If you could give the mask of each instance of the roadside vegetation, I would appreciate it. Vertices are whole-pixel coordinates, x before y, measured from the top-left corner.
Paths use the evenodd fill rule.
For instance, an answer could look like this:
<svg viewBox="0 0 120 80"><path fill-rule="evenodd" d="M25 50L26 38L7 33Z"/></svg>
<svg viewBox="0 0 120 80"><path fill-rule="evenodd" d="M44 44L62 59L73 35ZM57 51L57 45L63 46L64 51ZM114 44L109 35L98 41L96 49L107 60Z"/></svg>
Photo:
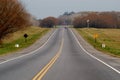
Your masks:
<svg viewBox="0 0 120 80"><path fill-rule="evenodd" d="M46 28L35 27L33 26L31 27L27 27L29 28L22 29L16 32L6 35L6 38L5 36L3 40L2 38L2 42L3 42L1 49L0 47L0 55L2 55L6 53L14 52L18 50L20 50L29 46L35 42L37 40L47 33L50 29ZM28 34L28 38L26 39L26 43L25 41L24 34ZM19 44L19 47L18 48L14 46L16 45L14 44Z"/></svg>
<svg viewBox="0 0 120 80"><path fill-rule="evenodd" d="M1 40L8 34L19 30L25 28L23 27L30 26L31 25L30 18L30 14L28 13L27 12L19 0L1 0L0 3L0 44L2 44L2 41Z"/></svg>
<svg viewBox="0 0 120 80"><path fill-rule="evenodd" d="M84 39L85 37L85 41L86 40L97 49L99 50L107 53L114 56L120 57L120 29L103 29L89 28L77 28L79 29L75 29L83 36ZM103 48L102 49L102 44L105 44L105 47ZM97 33L96 42L95 41L95 36Z"/></svg>
<svg viewBox="0 0 120 80"><path fill-rule="evenodd" d="M0 55L7 53L10 53L15 51L20 50L29 46L35 42L35 41L41 37L51 29L46 28L42 28L33 26L34 27L28 27L30 26L39 24L37 22L36 24L36 19L29 14L20 0L1 0L0 3L0 11L1 9L0 14ZM55 21L57 19L49 17L51 18L47 18L48 27L52 27L56 24ZM42 25L45 26L47 25ZM45 21L44 23L46 23ZM16 44L16 48L15 46Z"/></svg>
<svg viewBox="0 0 120 80"><path fill-rule="evenodd" d="M46 18L42 19L44 20L39 20L40 26L46 28L50 28L55 27L58 23L58 19L54 17L48 17Z"/></svg>

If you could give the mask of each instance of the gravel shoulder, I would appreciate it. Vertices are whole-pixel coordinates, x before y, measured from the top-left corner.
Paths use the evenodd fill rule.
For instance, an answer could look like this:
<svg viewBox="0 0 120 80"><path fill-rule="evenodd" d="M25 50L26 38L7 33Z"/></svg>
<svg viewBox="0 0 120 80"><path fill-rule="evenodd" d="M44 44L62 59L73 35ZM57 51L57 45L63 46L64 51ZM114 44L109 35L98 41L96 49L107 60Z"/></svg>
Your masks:
<svg viewBox="0 0 120 80"><path fill-rule="evenodd" d="M48 33L43 36L33 44L30 46L24 49L20 50L16 52L10 53L0 56L0 62L3 62L13 58L21 56L26 54L30 54L28 53L31 52L37 49L43 45L48 39L52 34L54 31L54 29L51 29Z"/></svg>
<svg viewBox="0 0 120 80"><path fill-rule="evenodd" d="M86 51L93 55L94 56L98 58L106 63L120 71L120 58L114 57L105 53L101 52L97 50L87 42L86 42L80 34L74 29L71 30L74 32L78 39L80 43Z"/></svg>

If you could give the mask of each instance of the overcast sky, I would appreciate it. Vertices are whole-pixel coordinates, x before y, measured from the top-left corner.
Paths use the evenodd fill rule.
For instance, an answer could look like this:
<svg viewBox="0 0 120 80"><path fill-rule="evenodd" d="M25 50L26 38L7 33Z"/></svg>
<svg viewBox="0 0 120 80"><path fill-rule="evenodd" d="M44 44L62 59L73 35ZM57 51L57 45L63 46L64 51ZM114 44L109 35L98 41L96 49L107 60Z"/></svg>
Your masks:
<svg viewBox="0 0 120 80"><path fill-rule="evenodd" d="M87 11L120 11L120 0L21 0L22 2L25 6L28 11L29 12L34 16L39 19L40 18L44 18L50 16L58 17L60 15L67 11L69 12L74 11L74 12Z"/></svg>

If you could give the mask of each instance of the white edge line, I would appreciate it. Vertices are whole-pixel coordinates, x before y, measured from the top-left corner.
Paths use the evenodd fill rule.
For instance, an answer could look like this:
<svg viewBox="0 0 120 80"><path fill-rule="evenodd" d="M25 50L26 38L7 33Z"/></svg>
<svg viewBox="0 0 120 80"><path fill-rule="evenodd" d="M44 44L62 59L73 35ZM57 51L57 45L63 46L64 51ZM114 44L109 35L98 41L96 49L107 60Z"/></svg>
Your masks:
<svg viewBox="0 0 120 80"><path fill-rule="evenodd" d="M4 63L18 59L32 54L36 52L45 46L52 37L56 32L58 30L54 31L54 33L52 33L52 34L42 46L35 50L27 54L17 57L10 59L0 63L0 64L4 64Z"/></svg>
<svg viewBox="0 0 120 80"><path fill-rule="evenodd" d="M102 63L113 70L119 74L120 74L120 71L111 66L105 62L94 56L84 49L82 45L80 43L75 35L71 29L70 29L75 39L79 45L83 50L83 51L93 58Z"/></svg>

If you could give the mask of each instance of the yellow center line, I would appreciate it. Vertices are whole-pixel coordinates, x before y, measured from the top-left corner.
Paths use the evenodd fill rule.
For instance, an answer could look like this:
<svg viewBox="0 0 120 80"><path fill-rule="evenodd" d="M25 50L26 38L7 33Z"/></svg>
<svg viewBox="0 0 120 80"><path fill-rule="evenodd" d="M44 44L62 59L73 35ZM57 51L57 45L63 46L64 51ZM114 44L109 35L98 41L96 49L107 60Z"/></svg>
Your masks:
<svg viewBox="0 0 120 80"><path fill-rule="evenodd" d="M62 40L60 48L56 55L52 58L50 62L38 73L32 80L41 80L52 66L56 61L59 57L62 51L64 41L63 37Z"/></svg>

